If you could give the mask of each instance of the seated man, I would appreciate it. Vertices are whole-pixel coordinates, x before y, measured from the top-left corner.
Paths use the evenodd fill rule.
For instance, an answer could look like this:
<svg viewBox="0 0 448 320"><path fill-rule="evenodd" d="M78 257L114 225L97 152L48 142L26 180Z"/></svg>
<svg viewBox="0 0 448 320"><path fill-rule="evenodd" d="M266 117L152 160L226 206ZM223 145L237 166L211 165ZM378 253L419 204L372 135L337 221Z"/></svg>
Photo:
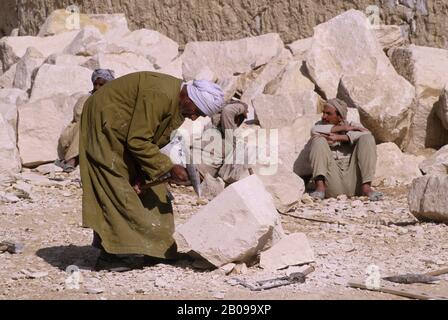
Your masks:
<svg viewBox="0 0 448 320"><path fill-rule="evenodd" d="M242 124L247 117L248 107L246 104L240 101L231 101L224 106L221 112L213 116L209 125L204 128L204 133L208 130L216 130L220 133L212 136L220 136L221 141L207 141L207 139L202 140L201 149L202 147L203 159L207 157L207 161L199 164L197 167L202 179L208 172L213 178L221 177L226 184L230 184L239 180L249 175L247 167L243 164L235 161L236 140L238 134L235 130ZM220 149L219 146L222 146L222 150L218 150L209 146L214 143ZM213 152L210 152L212 148Z"/></svg>
<svg viewBox="0 0 448 320"><path fill-rule="evenodd" d="M322 199L326 197L336 197L342 194L349 196L359 195L368 196L371 201L379 201L383 195L371 188L371 183L374 178L377 157L375 140L371 133L360 124L348 123L346 119L348 110L345 102L339 99L331 99L326 104L323 111L322 120L316 123L312 130L310 158L316 190L310 195L315 198Z"/></svg>
<svg viewBox="0 0 448 320"><path fill-rule="evenodd" d="M79 123L84 104L91 95L86 94L79 98L75 105L73 112L73 120L64 130L61 135L59 141L59 152L62 156L62 160L57 160L56 164L60 166L65 172L72 172L78 164L79 152ZM96 69L93 73L91 79L93 85L93 89L89 94L93 94L100 88L109 81L114 80L114 71L107 69Z"/></svg>

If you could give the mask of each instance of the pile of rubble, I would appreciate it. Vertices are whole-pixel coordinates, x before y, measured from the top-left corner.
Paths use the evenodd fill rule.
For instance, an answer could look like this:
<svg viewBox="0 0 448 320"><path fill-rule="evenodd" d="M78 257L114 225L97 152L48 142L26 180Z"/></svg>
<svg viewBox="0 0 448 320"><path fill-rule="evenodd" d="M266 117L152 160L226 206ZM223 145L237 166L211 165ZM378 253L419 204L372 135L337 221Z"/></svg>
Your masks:
<svg viewBox="0 0 448 320"><path fill-rule="evenodd" d="M176 42L153 30L143 29L130 32L124 15L90 15L79 30L67 31L57 13L50 16L42 27L41 36L5 37L0 40L0 163L1 202L15 202L30 194L30 186L25 181L30 172L21 172L25 168L35 168L47 177L43 178L29 177L33 182L55 184L57 180L55 167L51 163L58 158L58 140L62 130L71 120L73 107L79 96L91 90L90 75L95 68L112 68L118 76L138 71L155 71L169 74L185 80L206 79L219 83L225 90L226 100L236 96L250 106L249 118L257 120L257 124L245 125L247 130L278 129L278 153L280 161L276 175L253 175L215 193L216 197L179 228L175 235L180 251L199 257L230 272L240 263L249 263L259 256L261 267L268 269L280 269L289 266L306 264L314 261L313 251L303 233L284 234L278 212L285 213L299 206L306 198L303 177L311 173L306 149L312 125L319 119L325 100L337 97L343 99L350 106L349 119L360 122L372 132L378 144L377 176L374 185L395 186L412 184L409 199L410 210L418 217L448 222L448 207L443 192L448 186L448 103L448 50L408 45L398 26L372 26L363 12L350 10L316 27L313 37L285 45L278 34L274 33L231 41L213 42L190 42L181 50ZM79 183L75 178L68 183Z"/></svg>

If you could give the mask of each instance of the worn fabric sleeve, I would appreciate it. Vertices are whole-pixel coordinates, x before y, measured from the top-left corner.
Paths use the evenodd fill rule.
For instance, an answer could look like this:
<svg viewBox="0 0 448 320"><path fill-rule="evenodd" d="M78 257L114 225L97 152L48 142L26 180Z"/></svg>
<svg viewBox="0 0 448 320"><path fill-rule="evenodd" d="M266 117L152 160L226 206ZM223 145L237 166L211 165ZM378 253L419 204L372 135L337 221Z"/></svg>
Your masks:
<svg viewBox="0 0 448 320"><path fill-rule="evenodd" d="M370 131L350 131L345 134L349 137L350 142L352 145L356 144L360 137L367 134L370 134ZM359 123L355 123L353 122L349 124L352 126L360 127L365 128Z"/></svg>

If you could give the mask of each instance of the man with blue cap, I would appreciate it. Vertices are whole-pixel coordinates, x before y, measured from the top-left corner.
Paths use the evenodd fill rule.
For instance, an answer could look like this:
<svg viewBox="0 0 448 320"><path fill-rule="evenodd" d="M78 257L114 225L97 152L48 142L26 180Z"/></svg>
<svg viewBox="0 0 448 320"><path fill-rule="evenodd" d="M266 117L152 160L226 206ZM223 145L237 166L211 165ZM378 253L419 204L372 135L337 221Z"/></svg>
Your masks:
<svg viewBox="0 0 448 320"><path fill-rule="evenodd" d="M218 85L206 80L199 80L186 84L181 80L168 75L152 72L137 72L119 78L109 83L89 98L85 105L81 121L80 150L80 165L83 188L82 208L83 216L83 225L95 230L94 245L102 250L96 265L97 270L126 265L126 261L118 255L131 254L143 255L155 259L172 259L177 257L177 249L173 238L174 226L173 210L168 196L165 182L170 180L186 182L190 179L184 167L173 164L169 157L159 151L170 141L171 133L181 125L186 117L195 120L200 116L210 116L220 111L224 101L223 91ZM136 193L135 182L142 172L145 176L145 184L154 185L143 193Z"/></svg>

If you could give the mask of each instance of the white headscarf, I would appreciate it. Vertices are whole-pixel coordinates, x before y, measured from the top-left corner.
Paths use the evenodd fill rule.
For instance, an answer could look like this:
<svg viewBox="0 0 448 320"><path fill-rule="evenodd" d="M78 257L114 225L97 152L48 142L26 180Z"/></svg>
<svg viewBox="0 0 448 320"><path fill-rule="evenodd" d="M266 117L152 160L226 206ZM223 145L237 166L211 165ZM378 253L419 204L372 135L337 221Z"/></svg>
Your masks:
<svg viewBox="0 0 448 320"><path fill-rule="evenodd" d="M193 82L187 83L187 90L189 98L193 101L198 108L206 115L211 117L213 115L219 112L223 106L224 102L224 94L220 86L210 81L206 80L194 80Z"/></svg>

